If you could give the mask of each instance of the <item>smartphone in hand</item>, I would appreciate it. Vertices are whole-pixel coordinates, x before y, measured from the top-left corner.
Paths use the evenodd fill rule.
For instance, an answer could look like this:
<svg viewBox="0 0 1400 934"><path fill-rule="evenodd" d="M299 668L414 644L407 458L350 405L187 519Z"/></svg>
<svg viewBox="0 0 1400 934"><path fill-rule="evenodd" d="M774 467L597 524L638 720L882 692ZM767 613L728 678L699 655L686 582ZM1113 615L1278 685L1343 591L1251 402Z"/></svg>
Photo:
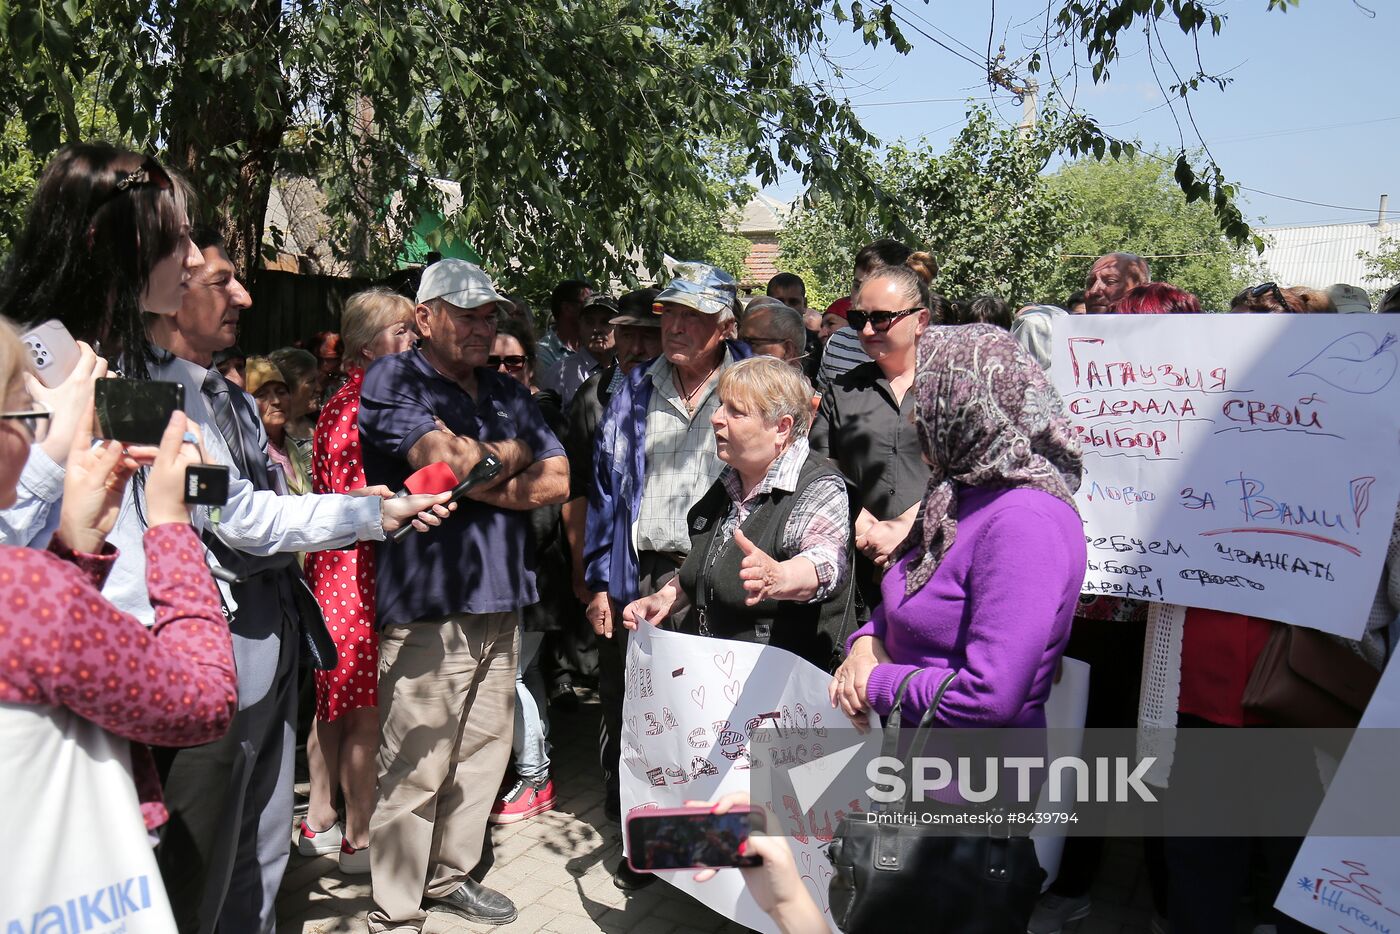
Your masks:
<svg viewBox="0 0 1400 934"><path fill-rule="evenodd" d="M45 387L54 388L62 384L76 367L81 354L78 344L61 322L51 319L23 334L21 340L28 355L36 377Z"/></svg>
<svg viewBox="0 0 1400 934"><path fill-rule="evenodd" d="M183 405L184 390L181 384L173 382L135 380L112 378L97 380L95 384L95 406L99 432L101 437L135 445L159 445L172 414Z"/></svg>
<svg viewBox="0 0 1400 934"><path fill-rule="evenodd" d="M627 822L628 862L632 869L643 872L707 868L739 868L760 865L762 861L756 854L744 855L739 850L753 832L764 832L765 822L762 810L756 807L744 809L737 808L721 815L708 808L676 808L639 811L629 815Z"/></svg>

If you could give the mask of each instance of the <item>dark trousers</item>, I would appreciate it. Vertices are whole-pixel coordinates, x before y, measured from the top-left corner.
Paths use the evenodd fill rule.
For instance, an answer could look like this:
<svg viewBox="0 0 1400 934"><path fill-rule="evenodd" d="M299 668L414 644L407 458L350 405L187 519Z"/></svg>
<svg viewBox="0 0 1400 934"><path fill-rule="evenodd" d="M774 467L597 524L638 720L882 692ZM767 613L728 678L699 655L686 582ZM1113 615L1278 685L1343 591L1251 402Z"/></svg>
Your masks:
<svg viewBox="0 0 1400 934"><path fill-rule="evenodd" d="M1090 678L1085 728L1136 728L1146 628L1140 623L1104 621L1076 617L1073 621L1071 635L1064 655L1087 662L1090 666ZM1072 898L1088 895L1102 863L1105 841L1101 837L1071 837L1066 839L1059 872L1051 888L1055 894ZM1145 840L1146 859L1155 907L1164 914L1165 886L1160 841Z"/></svg>
<svg viewBox="0 0 1400 934"><path fill-rule="evenodd" d="M604 776L607 801L620 810L620 740L625 689L625 667L629 632L620 624L623 607L613 602L614 630L612 639L598 638L598 661L599 697L602 708L599 739L601 768ZM640 596L655 594L677 573L684 557L667 553L642 552L638 555Z"/></svg>
<svg viewBox="0 0 1400 934"><path fill-rule="evenodd" d="M275 924L274 900L288 858L291 823L299 635L292 621L284 617L279 631L265 631L255 638L244 637L234 622L234 650L239 673L240 707L227 734L218 741L193 748L156 750L170 819L162 830L157 860L179 930L187 934L220 932L271 932ZM263 627L277 624L261 619Z"/></svg>
<svg viewBox="0 0 1400 934"><path fill-rule="evenodd" d="M1302 842L1301 838L1275 837L1169 837L1164 840L1168 885L1169 916L1174 930L1189 931L1193 934L1234 934L1241 902L1249 895L1255 895L1255 922L1275 924L1280 934L1299 934L1315 930L1271 908L1274 900L1283 885ZM1212 762L1181 761L1180 755L1174 765L1167 794L1177 794L1195 800L1212 793L1216 779ZM1299 777L1317 774L1315 757L1301 751L1286 762L1262 766L1252 781L1264 783L1272 770ZM1178 726L1184 729L1234 729L1185 713L1179 717ZM1251 885L1256 879L1260 884L1256 892Z"/></svg>

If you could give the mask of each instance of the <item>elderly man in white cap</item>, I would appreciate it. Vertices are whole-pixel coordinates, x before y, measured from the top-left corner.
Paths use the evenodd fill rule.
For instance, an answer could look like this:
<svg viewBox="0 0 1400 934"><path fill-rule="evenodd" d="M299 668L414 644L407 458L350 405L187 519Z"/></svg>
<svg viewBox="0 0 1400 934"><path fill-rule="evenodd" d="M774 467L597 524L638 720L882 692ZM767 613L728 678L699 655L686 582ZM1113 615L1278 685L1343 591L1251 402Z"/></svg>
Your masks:
<svg viewBox="0 0 1400 934"><path fill-rule="evenodd" d="M429 910L442 909L481 924L505 924L518 915L510 899L470 878L481 857L487 821L512 749L519 609L539 599L527 558L528 510L567 498L568 461L525 386L486 366L496 332L496 303L503 301L481 268L452 258L429 266L422 278L414 317L422 339L413 350L377 359L366 371L359 418L367 481L401 490L411 472L444 461L461 479L488 453L504 462L497 481L475 489L442 529L379 549L377 622L380 632L380 708L379 793L370 828L371 871L376 908L369 918L371 930L417 930Z"/></svg>
<svg viewBox="0 0 1400 934"><path fill-rule="evenodd" d="M606 784L605 810L616 819L619 815L619 756L625 633L615 612L638 597L655 593L675 575L691 547L686 514L711 486L723 467L716 454L710 420L720 403L715 388L723 367L751 354L746 345L731 340L737 284L727 273L702 263L680 263L668 285L656 296L654 310L661 320L661 354L648 366L639 366L628 373L610 401L597 430L585 539L585 585L593 595L586 613L596 633L609 641L599 645L599 673L603 718L600 757ZM632 872L624 860L614 872L614 882L626 891L650 883L654 876Z"/></svg>

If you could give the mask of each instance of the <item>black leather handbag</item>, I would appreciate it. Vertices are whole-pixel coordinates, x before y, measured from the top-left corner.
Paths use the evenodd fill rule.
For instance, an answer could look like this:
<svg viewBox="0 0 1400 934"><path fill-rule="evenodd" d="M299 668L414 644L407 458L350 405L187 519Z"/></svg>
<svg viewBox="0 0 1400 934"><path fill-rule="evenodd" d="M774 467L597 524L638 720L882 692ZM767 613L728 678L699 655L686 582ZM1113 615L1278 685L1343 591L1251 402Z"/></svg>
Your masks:
<svg viewBox="0 0 1400 934"><path fill-rule="evenodd" d="M1008 835L1005 822L992 830L971 829L963 835L919 826L917 814L903 801L881 812L881 822L871 822L861 812L842 818L828 850L834 873L828 889L832 919L844 934L862 934L917 929L923 934L1024 934L1045 876L1029 837ZM883 736L883 755L895 756L899 748L902 699L914 672L901 682ZM917 755L931 730L932 715L954 675L950 673L915 732L910 759Z"/></svg>

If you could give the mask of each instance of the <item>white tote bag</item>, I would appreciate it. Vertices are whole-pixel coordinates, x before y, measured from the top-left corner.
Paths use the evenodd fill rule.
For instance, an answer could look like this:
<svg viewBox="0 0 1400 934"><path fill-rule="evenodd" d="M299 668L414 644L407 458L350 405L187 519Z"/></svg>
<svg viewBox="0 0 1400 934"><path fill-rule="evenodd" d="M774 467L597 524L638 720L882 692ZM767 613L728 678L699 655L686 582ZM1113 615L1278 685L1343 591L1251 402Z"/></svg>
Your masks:
<svg viewBox="0 0 1400 934"><path fill-rule="evenodd" d="M5 869L0 874L0 932L71 934L88 931L109 934L177 934L139 806L132 775L129 743L65 708L0 704L0 841Z"/></svg>

